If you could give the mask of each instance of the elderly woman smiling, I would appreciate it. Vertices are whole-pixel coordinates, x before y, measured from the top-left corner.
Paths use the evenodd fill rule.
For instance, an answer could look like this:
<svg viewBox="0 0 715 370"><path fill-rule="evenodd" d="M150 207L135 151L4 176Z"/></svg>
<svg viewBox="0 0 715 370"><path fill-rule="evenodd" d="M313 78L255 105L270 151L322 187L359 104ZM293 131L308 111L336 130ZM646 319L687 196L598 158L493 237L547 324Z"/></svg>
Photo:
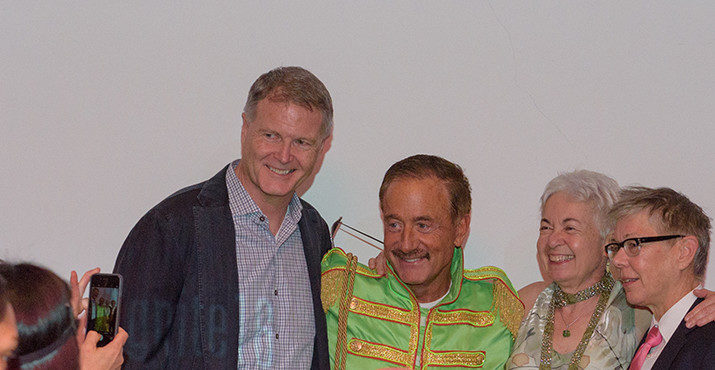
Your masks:
<svg viewBox="0 0 715 370"><path fill-rule="evenodd" d="M607 236L606 215L616 200L620 189L616 181L605 175L590 171L580 170L559 175L548 183L541 197L541 217L537 247L537 258L542 275L552 278L554 283L538 282L521 289L519 293L526 309L525 316L517 336L507 368L573 369L584 368L603 369L628 368L639 341L650 323L650 314L644 309L634 309L628 305L620 282L613 279L607 268L607 258L603 250ZM699 318L692 320L700 326L713 319L713 313L710 308L713 298L711 293L699 307Z"/></svg>
<svg viewBox="0 0 715 370"><path fill-rule="evenodd" d="M603 246L606 238L605 215L617 198L619 187L615 180L595 172L581 170L560 175L549 182L541 198L541 218L537 252L538 261L543 274L555 280L551 285L543 282L531 284L519 292L528 310L518 334L508 367L573 368L626 368L636 349L640 336L647 326L647 319L643 320L641 330L636 329L634 310L628 306L620 284L607 271Z"/></svg>

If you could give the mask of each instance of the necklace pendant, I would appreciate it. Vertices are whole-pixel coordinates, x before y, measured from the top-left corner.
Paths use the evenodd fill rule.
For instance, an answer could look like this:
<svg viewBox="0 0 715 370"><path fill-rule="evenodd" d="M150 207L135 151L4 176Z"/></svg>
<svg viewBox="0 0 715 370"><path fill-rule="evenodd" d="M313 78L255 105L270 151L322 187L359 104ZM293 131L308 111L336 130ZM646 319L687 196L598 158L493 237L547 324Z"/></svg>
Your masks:
<svg viewBox="0 0 715 370"><path fill-rule="evenodd" d="M570 337L571 333L570 334L570 330L566 329L565 331L564 329L562 333L563 337Z"/></svg>

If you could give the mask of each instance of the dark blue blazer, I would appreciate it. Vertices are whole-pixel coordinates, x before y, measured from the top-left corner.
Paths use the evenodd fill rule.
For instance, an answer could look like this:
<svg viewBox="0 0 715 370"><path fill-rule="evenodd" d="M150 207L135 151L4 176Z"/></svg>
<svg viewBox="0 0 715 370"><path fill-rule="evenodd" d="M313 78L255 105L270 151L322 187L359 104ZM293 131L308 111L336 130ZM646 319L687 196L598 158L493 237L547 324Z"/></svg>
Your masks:
<svg viewBox="0 0 715 370"><path fill-rule="evenodd" d="M655 362L652 369L715 369L715 322L711 322L702 327L686 328L684 319L680 324ZM691 306L690 311L704 299L700 298ZM646 334L642 339L638 347L644 343Z"/></svg>
<svg viewBox="0 0 715 370"><path fill-rule="evenodd" d="M119 324L130 334L124 349L125 368L237 369L239 326L239 299L234 226L229 206L225 176L226 168L205 182L182 189L161 202L140 219L128 236L119 253L114 270L125 278ZM302 217L299 223L313 299L313 307L316 330L312 364L313 369L329 369L326 324L320 298L320 263L323 255L332 246L327 224L313 207L301 200L303 206Z"/></svg>

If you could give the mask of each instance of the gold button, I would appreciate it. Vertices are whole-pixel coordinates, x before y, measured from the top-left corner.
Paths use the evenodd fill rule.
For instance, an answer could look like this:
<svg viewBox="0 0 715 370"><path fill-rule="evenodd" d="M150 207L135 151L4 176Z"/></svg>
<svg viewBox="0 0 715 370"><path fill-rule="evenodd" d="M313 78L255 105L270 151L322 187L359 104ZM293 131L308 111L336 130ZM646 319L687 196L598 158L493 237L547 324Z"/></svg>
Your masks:
<svg viewBox="0 0 715 370"><path fill-rule="evenodd" d="M350 346L351 350L355 352L359 352L362 348L363 346L361 342L355 341L351 341Z"/></svg>
<svg viewBox="0 0 715 370"><path fill-rule="evenodd" d="M349 307L352 311L353 310L357 307L358 303L356 298L352 298Z"/></svg>

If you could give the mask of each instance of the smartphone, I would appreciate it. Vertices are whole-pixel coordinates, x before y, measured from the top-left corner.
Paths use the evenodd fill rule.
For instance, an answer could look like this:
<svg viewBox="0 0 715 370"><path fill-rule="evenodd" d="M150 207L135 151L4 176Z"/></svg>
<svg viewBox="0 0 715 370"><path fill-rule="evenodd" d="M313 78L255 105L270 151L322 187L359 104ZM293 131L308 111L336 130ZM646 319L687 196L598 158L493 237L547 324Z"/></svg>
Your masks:
<svg viewBox="0 0 715 370"><path fill-rule="evenodd" d="M92 276L90 281L89 300L87 316L87 332L94 330L100 334L101 338L97 345L98 347L102 347L112 341L117 332L118 326L118 319L121 307L122 279L121 275L117 274L103 274L99 273Z"/></svg>

